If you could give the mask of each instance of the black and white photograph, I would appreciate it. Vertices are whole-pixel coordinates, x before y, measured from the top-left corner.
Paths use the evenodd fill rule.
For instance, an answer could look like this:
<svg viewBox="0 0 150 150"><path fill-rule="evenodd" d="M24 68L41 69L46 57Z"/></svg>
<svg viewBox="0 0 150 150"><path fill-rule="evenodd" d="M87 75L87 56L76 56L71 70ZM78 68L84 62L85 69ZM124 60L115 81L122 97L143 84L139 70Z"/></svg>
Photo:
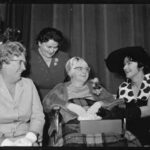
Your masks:
<svg viewBox="0 0 150 150"><path fill-rule="evenodd" d="M49 148L57 147L70 149L71 148L91 148L139 147L141 148L150 147L150 4L142 2L128 2L122 3L110 1L80 1L74 2L54 0L50 1L26 2L11 0L0 2L0 148L21 148L25 147L40 148Z"/></svg>

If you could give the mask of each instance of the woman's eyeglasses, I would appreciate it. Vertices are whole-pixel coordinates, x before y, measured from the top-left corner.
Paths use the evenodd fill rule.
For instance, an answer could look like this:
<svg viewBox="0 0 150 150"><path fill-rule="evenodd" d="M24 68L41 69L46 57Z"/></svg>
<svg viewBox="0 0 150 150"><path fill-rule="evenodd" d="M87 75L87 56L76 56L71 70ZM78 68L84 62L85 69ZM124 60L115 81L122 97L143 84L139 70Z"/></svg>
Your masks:
<svg viewBox="0 0 150 150"><path fill-rule="evenodd" d="M76 67L72 69L76 69L78 71L83 71L90 72L90 68L88 67L83 68L85 67Z"/></svg>
<svg viewBox="0 0 150 150"><path fill-rule="evenodd" d="M17 59L13 59L10 61L15 61L19 63L19 65L24 64L26 67L26 61L25 60Z"/></svg>

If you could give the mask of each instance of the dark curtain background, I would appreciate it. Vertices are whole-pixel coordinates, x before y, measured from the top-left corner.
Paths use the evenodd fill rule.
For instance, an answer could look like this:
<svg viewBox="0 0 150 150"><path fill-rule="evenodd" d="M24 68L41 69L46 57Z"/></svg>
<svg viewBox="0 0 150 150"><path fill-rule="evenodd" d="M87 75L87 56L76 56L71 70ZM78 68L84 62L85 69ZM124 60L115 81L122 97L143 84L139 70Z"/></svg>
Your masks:
<svg viewBox="0 0 150 150"><path fill-rule="evenodd" d="M29 53L34 45L35 38L38 32L43 28L49 26L57 28L62 31L69 43L69 47L65 50L72 56L81 56L87 60L93 67L97 76L98 76L103 84L107 89L113 93L116 93L118 86L122 81L122 79L120 79L109 72L105 65L104 60L108 55L112 51L121 47L128 46L140 45L146 48L146 49L150 54L150 4L21 4L5 3L0 5L0 16L1 22L4 22L4 28L9 27L8 26L21 29L23 36L23 42Z"/></svg>

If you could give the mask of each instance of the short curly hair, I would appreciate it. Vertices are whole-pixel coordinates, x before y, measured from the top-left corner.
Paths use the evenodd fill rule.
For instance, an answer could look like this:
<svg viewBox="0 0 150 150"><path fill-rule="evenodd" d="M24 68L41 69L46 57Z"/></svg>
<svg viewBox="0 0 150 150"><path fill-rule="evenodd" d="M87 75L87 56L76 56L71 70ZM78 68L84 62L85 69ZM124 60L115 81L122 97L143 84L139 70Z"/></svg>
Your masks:
<svg viewBox="0 0 150 150"><path fill-rule="evenodd" d="M36 43L37 45L40 41L40 43L47 42L50 40L54 40L54 41L58 42L58 48L62 47L62 46L64 42L64 38L61 32L61 31L58 30L54 28L47 27L43 29L39 32L39 33L36 39Z"/></svg>
<svg viewBox="0 0 150 150"><path fill-rule="evenodd" d="M21 55L22 54L24 54L26 57L26 48L19 42L14 41L14 42L9 41L5 43L0 45L0 70L2 67L3 63L5 63L9 64L11 59L15 56L17 56L17 57Z"/></svg>

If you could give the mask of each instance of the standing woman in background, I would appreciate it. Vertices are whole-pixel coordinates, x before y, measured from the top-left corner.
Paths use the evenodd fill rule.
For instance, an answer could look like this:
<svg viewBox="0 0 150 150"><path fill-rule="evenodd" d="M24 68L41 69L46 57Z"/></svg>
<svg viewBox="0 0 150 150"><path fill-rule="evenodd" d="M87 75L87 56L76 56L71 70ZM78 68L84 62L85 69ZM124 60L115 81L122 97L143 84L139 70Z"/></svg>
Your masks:
<svg viewBox="0 0 150 150"><path fill-rule="evenodd" d="M37 48L33 50L31 50L30 59L30 77L34 82L39 92L39 94L41 98L42 101L44 97L48 92L50 90L57 84L61 82L65 79L65 75L64 68L66 62L69 58L68 54L62 51L61 52L64 42L64 38L61 32L58 29L48 27L41 30L36 39Z"/></svg>
<svg viewBox="0 0 150 150"><path fill-rule="evenodd" d="M45 95L57 84L64 81L65 77L65 72L64 70L66 62L69 58L68 54L62 51L61 51L65 43L64 42L64 38L61 32L58 29L48 27L41 30L36 39L36 43L37 45L36 49L32 50L31 51L30 56L29 67L30 72L29 77L32 79L38 90L41 100L42 101ZM44 129L43 138L43 145L47 145L48 135L47 136L48 130L47 132L49 124L47 116L46 117L46 121Z"/></svg>

